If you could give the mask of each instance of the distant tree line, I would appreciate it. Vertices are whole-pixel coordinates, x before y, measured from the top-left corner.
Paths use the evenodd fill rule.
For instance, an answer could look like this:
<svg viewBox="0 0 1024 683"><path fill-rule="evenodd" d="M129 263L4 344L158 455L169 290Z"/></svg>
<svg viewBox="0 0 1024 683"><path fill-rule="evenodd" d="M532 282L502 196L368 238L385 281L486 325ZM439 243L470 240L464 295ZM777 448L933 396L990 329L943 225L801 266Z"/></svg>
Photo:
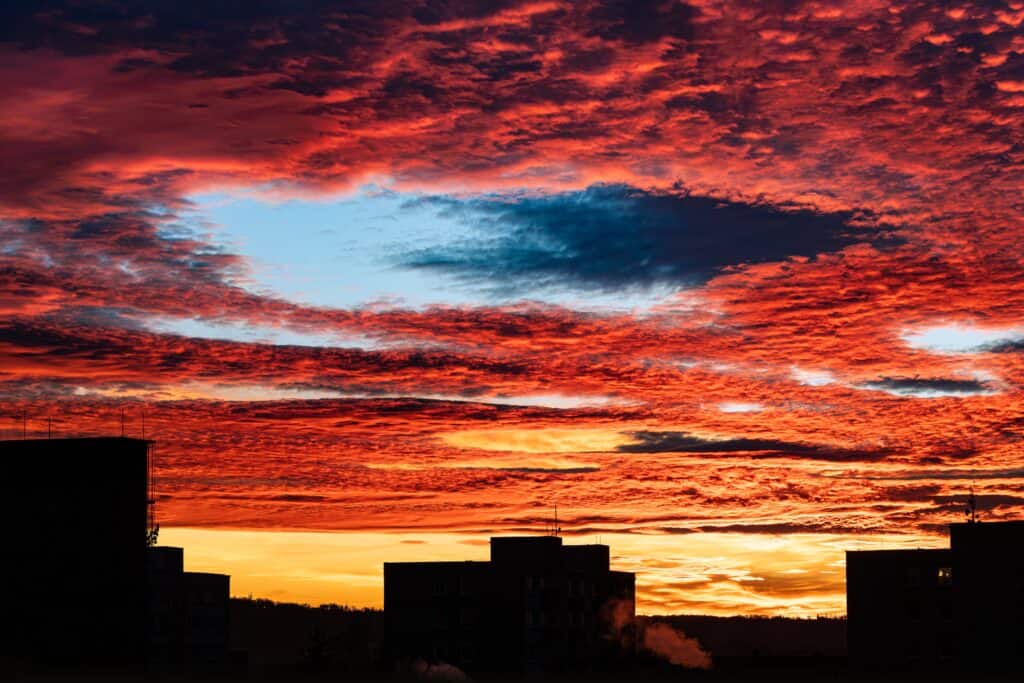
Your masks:
<svg viewBox="0 0 1024 683"><path fill-rule="evenodd" d="M232 598L231 603L231 649L245 656L249 676L275 678L305 674L339 680L388 676L393 670L391 664L385 661L386 632L383 611L330 604L315 606L248 598ZM730 617L695 615L678 615L661 617L640 617L667 623L694 639L713 657L716 669L731 662L784 661L791 663L815 660L838 661L846 657L846 620L842 618Z"/></svg>
<svg viewBox="0 0 1024 683"><path fill-rule="evenodd" d="M290 603L277 603L266 599L232 598L231 603L231 632L232 650L243 654L247 660L247 669L251 676L280 677L299 673L336 675L350 677L381 671L384 664L381 660L385 635L383 613L379 610L332 605L314 606Z"/></svg>

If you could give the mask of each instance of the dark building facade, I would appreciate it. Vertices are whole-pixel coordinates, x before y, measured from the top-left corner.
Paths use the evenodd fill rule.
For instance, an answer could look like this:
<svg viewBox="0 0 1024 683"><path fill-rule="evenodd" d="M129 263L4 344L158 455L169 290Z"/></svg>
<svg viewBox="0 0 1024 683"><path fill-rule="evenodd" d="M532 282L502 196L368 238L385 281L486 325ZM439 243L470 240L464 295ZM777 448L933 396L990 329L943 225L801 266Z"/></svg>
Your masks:
<svg viewBox="0 0 1024 683"><path fill-rule="evenodd" d="M0 571L0 656L31 668L62 667L141 670L180 662L184 667L205 660L192 652L212 653L216 644L227 639L228 576L184 573L180 549L150 547L150 441L117 437L0 441L0 460L4 473L0 495L0 529L5 549ZM179 635L155 638L154 619L162 618L182 631ZM193 632L198 624L203 635ZM225 615L219 623L215 613Z"/></svg>
<svg viewBox="0 0 1024 683"><path fill-rule="evenodd" d="M230 579L227 575L183 571L184 549L172 547L154 547L149 549L148 573L147 666L150 670L170 672L219 672L227 669L229 658L228 645L230 590Z"/></svg>
<svg viewBox="0 0 1024 683"><path fill-rule="evenodd" d="M5 561L0 563L0 597L2 601L0 645L9 656L36 662L73 665L86 664L97 666L144 665L145 650L146 540L148 517L148 441L122 438L0 441L0 460L4 472L0 502L0 534L3 538Z"/></svg>
<svg viewBox="0 0 1024 683"><path fill-rule="evenodd" d="M384 604L389 633L389 650L392 658L452 664L468 672L497 672L582 671L602 666L632 651L634 634L635 574L611 570L608 545L564 545L560 536L491 538L489 561L384 563Z"/></svg>
<svg viewBox="0 0 1024 683"><path fill-rule="evenodd" d="M1024 672L1024 522L969 523L950 524L950 547L945 549L850 551L846 555L848 631L848 657L855 668L883 670L923 670L956 669L972 672Z"/></svg>

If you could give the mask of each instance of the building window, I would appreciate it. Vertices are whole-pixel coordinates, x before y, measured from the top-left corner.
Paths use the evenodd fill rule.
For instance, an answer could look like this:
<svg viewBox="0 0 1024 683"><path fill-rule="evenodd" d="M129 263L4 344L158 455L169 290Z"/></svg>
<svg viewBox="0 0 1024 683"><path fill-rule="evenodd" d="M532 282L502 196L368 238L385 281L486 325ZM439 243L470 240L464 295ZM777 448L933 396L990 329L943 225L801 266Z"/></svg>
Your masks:
<svg viewBox="0 0 1024 683"><path fill-rule="evenodd" d="M945 658L951 658L955 655L954 644L954 640L951 634L943 633L938 636L937 649L940 657Z"/></svg>
<svg viewBox="0 0 1024 683"><path fill-rule="evenodd" d="M915 587L920 586L921 580L920 570L916 567L910 567L906 569L905 579L908 586Z"/></svg>
<svg viewBox="0 0 1024 683"><path fill-rule="evenodd" d="M948 586L952 585L952 567L939 567L937 571L937 583L941 586Z"/></svg>

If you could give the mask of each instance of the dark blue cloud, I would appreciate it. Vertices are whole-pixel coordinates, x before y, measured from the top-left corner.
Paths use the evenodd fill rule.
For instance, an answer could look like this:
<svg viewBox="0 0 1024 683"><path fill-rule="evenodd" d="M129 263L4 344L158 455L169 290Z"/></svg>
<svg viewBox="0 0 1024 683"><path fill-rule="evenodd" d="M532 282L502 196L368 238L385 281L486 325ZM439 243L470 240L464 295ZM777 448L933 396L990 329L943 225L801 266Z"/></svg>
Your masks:
<svg viewBox="0 0 1024 683"><path fill-rule="evenodd" d="M933 378L882 377L878 380L862 384L862 388L881 391L903 396L929 397L983 395L994 393L995 389L991 383L973 379Z"/></svg>
<svg viewBox="0 0 1024 683"><path fill-rule="evenodd" d="M483 283L499 293L521 293L545 287L609 291L657 286L701 284L729 266L782 260L794 256L813 256L864 241L883 244L888 239L879 231L858 226L853 213L826 213L724 201L708 197L652 193L621 185L596 185L582 191L543 196L506 196L466 199L432 197L419 200L480 229L477 238L405 254L401 261L404 266L443 272L471 284Z"/></svg>
<svg viewBox="0 0 1024 683"><path fill-rule="evenodd" d="M817 460L840 461L876 461L897 453L892 449L846 449L801 442L745 437L722 439L709 439L678 431L638 431L630 434L636 442L621 445L616 449L621 452L636 453L733 453L758 454L754 457L797 457Z"/></svg>
<svg viewBox="0 0 1024 683"><path fill-rule="evenodd" d="M993 353L1017 353L1024 352L1024 339L1014 339L985 345L972 349L975 351L981 351Z"/></svg>

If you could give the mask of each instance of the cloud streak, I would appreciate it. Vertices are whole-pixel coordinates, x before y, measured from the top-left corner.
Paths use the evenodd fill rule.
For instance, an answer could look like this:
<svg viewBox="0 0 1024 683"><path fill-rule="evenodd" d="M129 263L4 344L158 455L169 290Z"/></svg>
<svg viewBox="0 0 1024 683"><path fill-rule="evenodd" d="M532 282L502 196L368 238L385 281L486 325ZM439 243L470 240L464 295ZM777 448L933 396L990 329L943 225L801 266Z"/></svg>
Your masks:
<svg viewBox="0 0 1024 683"><path fill-rule="evenodd" d="M827 446L798 442L790 442L774 439L742 438L705 438L682 432L635 432L630 435L637 441L618 446L618 450L624 452L649 453L743 453L756 454L755 457L805 457L824 460L857 460L870 461L886 457L890 453L882 449L871 451L848 450Z"/></svg>

